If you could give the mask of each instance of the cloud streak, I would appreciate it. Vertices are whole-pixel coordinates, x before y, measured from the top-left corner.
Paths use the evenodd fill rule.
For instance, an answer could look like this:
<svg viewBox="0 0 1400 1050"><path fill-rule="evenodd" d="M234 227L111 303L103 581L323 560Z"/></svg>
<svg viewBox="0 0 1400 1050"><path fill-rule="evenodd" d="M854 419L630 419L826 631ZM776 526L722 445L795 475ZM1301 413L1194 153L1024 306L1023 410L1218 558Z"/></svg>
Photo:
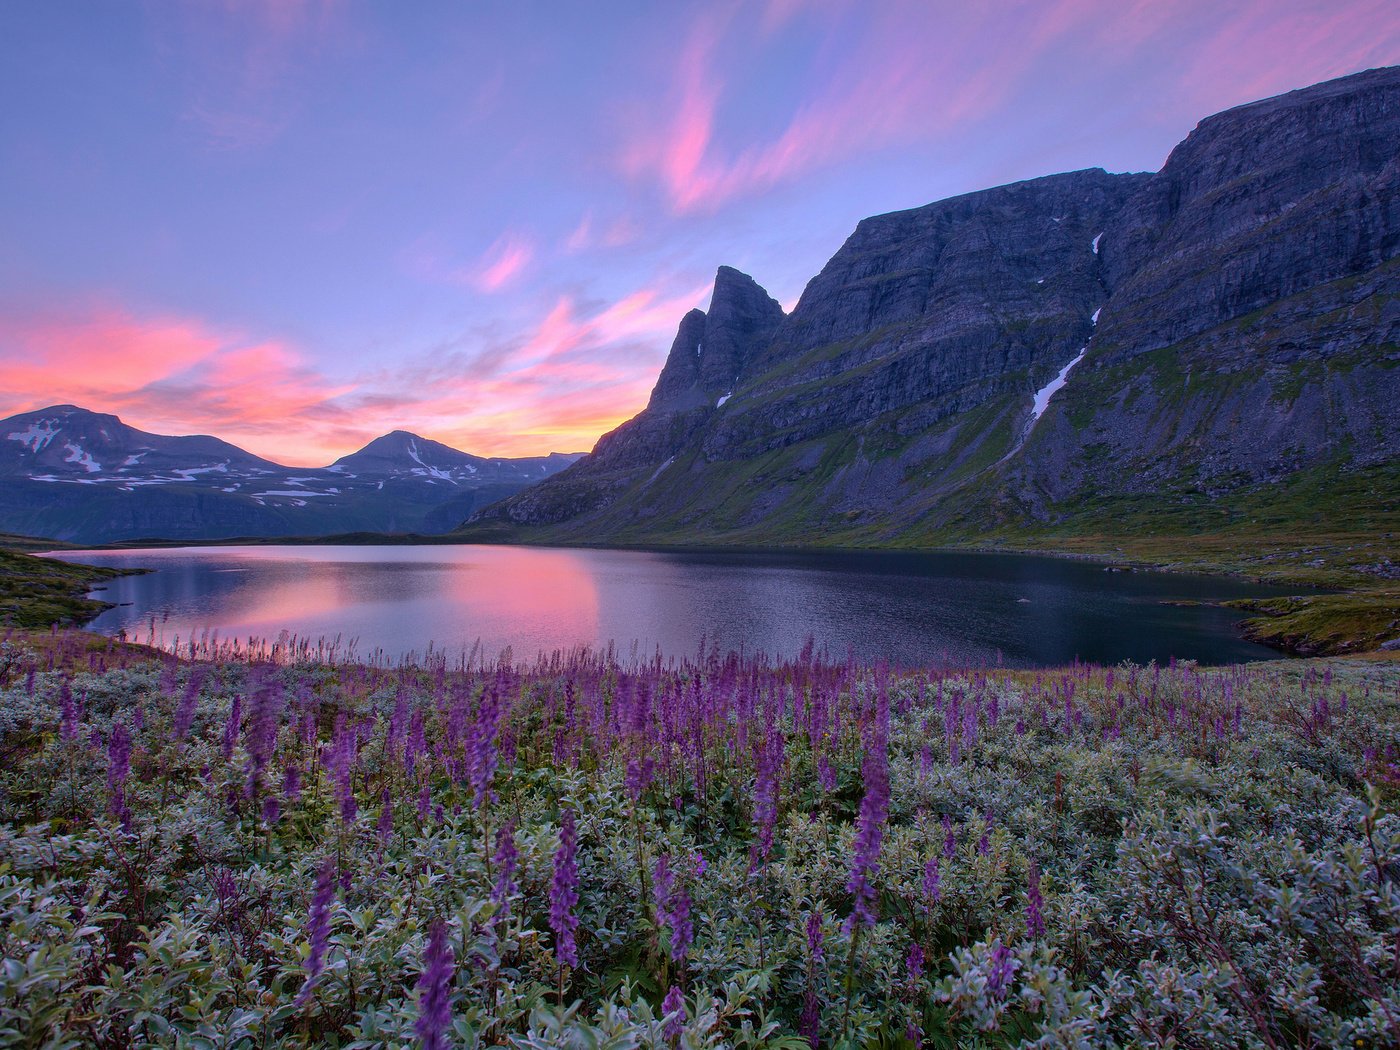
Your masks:
<svg viewBox="0 0 1400 1050"><path fill-rule="evenodd" d="M0 368L0 415L66 402L121 415L129 424L158 433L211 433L270 458L295 465L325 464L395 428L410 429L479 455L533 455L590 448L599 434L618 425L644 405L671 331L684 311L702 301L707 289L700 286L671 295L661 288L641 288L610 302L587 304L565 294L524 335L495 345L481 343L453 353L409 355L398 367L336 380L309 364L306 353L284 340L251 339L192 318L141 315L111 307L44 314L0 313L0 344L9 348Z"/></svg>
<svg viewBox="0 0 1400 1050"><path fill-rule="evenodd" d="M740 7L706 7L691 20L674 62L671 83L656 107L630 126L617 165L632 180L657 184L676 214L703 213L885 148L948 143L950 133L993 119L1049 66L1068 71L1121 69L1125 75L1160 51L1188 56L1185 68L1171 78L1172 98L1206 110L1223 94L1241 101L1395 59L1400 25L1385 0L1364 0L1340 6L1301 0L1257 0L1227 5L1197 0L1165 5L1154 0L1063 0L944 6L921 0L893 0L873 6L838 0L771 0L759 23L757 45ZM804 24L822 39L804 67L788 70L795 83L778 92L765 80L757 91L749 82L769 65L777 65L778 31ZM739 116L766 109L768 96L797 98L765 134L745 133Z"/></svg>
<svg viewBox="0 0 1400 1050"><path fill-rule="evenodd" d="M497 240L486 252L474 273L470 277L471 283L484 292L493 293L502 290L522 275L534 258L535 250L532 242L515 233L507 233Z"/></svg>

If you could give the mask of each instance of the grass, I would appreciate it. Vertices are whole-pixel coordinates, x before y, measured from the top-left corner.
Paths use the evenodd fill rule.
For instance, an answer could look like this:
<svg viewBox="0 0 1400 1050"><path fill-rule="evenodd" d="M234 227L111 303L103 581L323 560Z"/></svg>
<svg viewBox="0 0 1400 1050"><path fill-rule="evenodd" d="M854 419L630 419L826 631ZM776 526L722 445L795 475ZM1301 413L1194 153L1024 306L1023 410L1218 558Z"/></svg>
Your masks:
<svg viewBox="0 0 1400 1050"><path fill-rule="evenodd" d="M55 625L74 625L87 622L110 605L86 596L105 581L124 575L130 575L131 571L62 562L34 556L18 550L0 547L0 624L20 628L41 629Z"/></svg>
<svg viewBox="0 0 1400 1050"><path fill-rule="evenodd" d="M1334 595L1309 596L1228 602L1227 606L1261 614L1245 621L1245 634L1255 641L1297 653L1331 655L1377 650L1385 643L1400 638L1400 588Z"/></svg>

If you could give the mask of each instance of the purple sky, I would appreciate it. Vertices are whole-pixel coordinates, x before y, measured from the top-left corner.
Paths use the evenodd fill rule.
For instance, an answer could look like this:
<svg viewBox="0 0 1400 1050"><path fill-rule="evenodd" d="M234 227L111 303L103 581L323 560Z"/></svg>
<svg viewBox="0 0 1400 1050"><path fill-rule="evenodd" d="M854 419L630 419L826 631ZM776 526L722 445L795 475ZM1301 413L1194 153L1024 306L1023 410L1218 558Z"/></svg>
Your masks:
<svg viewBox="0 0 1400 1050"><path fill-rule="evenodd" d="M758 3L333 2L329 0L13 0L0 13L0 415L64 401L119 414L133 425L166 433L211 432L286 463L322 464L397 426L486 455L582 449L643 405L682 313L704 302L719 263L746 270L788 308L861 217L1010 181L1081 167L1152 171L1199 119L1222 108L1400 58L1400 5L1390 1L1055 0L1043 3L781 0Z"/></svg>

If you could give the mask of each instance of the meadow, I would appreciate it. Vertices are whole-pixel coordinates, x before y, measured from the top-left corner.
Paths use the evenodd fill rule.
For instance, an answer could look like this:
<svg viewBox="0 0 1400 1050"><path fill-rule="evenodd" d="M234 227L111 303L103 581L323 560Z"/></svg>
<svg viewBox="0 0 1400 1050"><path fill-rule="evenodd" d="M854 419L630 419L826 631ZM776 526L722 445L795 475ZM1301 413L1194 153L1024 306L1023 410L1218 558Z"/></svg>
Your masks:
<svg viewBox="0 0 1400 1050"><path fill-rule="evenodd" d="M1400 1027L1400 662L1302 661L1205 669L1179 664L1024 672L865 666L809 650L788 661L706 652L678 662L594 652L377 666L297 644L248 650L196 645L170 655L58 629L9 635L0 659L0 1045L30 1047L832 1047L1393 1046Z"/></svg>

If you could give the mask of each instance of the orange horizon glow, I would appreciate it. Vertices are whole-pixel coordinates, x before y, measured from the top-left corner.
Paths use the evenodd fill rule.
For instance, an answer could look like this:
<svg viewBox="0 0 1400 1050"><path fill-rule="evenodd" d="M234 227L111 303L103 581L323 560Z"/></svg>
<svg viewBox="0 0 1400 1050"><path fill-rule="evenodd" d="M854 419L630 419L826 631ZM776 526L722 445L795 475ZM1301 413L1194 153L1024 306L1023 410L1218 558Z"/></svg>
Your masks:
<svg viewBox="0 0 1400 1050"><path fill-rule="evenodd" d="M679 317L702 300L707 289L700 286L674 297L643 288L589 313L569 296L561 297L499 369L476 375L444 369L427 360L341 381L329 379L286 341L248 341L197 320L177 317L141 317L110 307L77 317L0 315L0 342L13 350L0 365L0 413L6 416L65 403L117 416L136 429L164 435L211 434L274 462L296 467L322 467L395 429L406 430L478 456L512 458L589 451L600 437L644 408L660 362L647 366L628 348L638 343L664 347Z"/></svg>

